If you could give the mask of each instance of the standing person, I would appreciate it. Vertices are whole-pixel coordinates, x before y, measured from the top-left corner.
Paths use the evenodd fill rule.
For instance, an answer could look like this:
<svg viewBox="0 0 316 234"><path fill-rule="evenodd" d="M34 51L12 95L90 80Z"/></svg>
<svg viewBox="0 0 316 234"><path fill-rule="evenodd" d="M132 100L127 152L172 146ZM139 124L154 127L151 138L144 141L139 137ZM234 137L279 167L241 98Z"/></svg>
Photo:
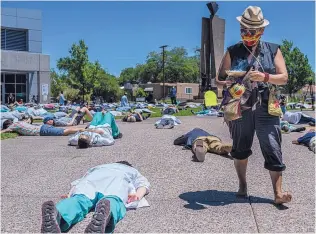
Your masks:
<svg viewBox="0 0 316 234"><path fill-rule="evenodd" d="M177 92L174 86L171 88L170 94L171 102L174 106L175 105L177 104L176 99L176 94Z"/></svg>
<svg viewBox="0 0 316 234"><path fill-rule="evenodd" d="M15 98L11 92L8 97L8 102L9 106L10 104L14 104L15 102Z"/></svg>
<svg viewBox="0 0 316 234"><path fill-rule="evenodd" d="M127 97L127 93L125 92L121 99L121 107L128 107L129 105Z"/></svg>
<svg viewBox="0 0 316 234"><path fill-rule="evenodd" d="M286 84L288 79L288 75L284 59L279 45L262 41L260 39L263 34L265 27L269 24L268 20L264 19L261 8L256 6L249 6L244 12L242 16L236 17L240 24L241 42L229 47L222 60L216 79L218 83L231 88L232 81L227 80L226 70L240 70L241 66L244 71L248 71L245 76L240 78L243 82L252 81L245 84L251 84L253 88L251 92L244 92L247 96L246 103L242 105L242 117L236 120L229 121L229 126L233 142L233 146L231 155L234 159L234 163L239 180L239 189L237 195L243 196L247 196L247 187L246 174L248 161L248 157L252 154L251 148L255 131L259 140L261 150L265 160L264 167L269 171L272 182L274 193L274 200L275 204L280 204L290 202L292 198L291 193L282 191L282 172L286 167L283 161L281 147L281 140L282 136L280 126L280 117L268 114L268 103L270 90L268 86L282 85ZM257 67L257 70L249 69L251 67Z"/></svg>
<svg viewBox="0 0 316 234"><path fill-rule="evenodd" d="M33 95L32 98L31 102L33 103L37 103L37 101L35 95Z"/></svg>
<svg viewBox="0 0 316 234"><path fill-rule="evenodd" d="M61 91L59 97L59 103L62 107L64 105L65 101L65 100L64 96L63 91Z"/></svg>

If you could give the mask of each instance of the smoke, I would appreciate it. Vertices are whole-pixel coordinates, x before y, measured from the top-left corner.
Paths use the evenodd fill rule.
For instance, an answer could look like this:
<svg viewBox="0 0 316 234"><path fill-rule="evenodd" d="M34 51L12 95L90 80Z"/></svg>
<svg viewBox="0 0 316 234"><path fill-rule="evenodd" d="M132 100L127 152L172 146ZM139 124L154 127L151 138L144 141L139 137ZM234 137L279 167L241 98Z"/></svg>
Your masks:
<svg viewBox="0 0 316 234"><path fill-rule="evenodd" d="M249 66L247 60L239 59L237 60L235 60L232 65L231 70L238 71L246 71L248 66Z"/></svg>

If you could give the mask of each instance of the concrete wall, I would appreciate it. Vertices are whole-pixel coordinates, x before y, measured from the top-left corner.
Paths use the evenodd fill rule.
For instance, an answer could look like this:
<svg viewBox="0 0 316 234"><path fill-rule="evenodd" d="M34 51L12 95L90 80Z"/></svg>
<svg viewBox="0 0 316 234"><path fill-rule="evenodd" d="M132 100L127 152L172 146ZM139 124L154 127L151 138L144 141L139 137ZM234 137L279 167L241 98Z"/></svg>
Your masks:
<svg viewBox="0 0 316 234"><path fill-rule="evenodd" d="M1 50L1 70L12 71L28 71L32 72L37 71L50 71L50 56L41 54L25 52Z"/></svg>
<svg viewBox="0 0 316 234"><path fill-rule="evenodd" d="M12 72L18 72L28 73L27 97L28 101L33 95L38 95L40 102L46 103L50 101L50 59L49 55L42 55L42 14L40 10L23 9L15 8L1 8L1 26L5 28L20 29L27 30L28 40L28 52L1 50L1 71ZM45 102L42 93L42 84L48 84L49 93Z"/></svg>
<svg viewBox="0 0 316 234"><path fill-rule="evenodd" d="M37 10L24 9L14 8L1 8L1 27L19 29L24 29L28 30L28 51L35 53L42 53L42 15L41 11Z"/></svg>
<svg viewBox="0 0 316 234"><path fill-rule="evenodd" d="M29 72L28 87L28 94L27 98L31 98L34 95L38 95L40 102L46 103L50 101L50 56L46 55L26 52L14 51L9 51L1 50L1 71L16 72ZM44 101L44 98L41 93L41 84L48 84L49 88L49 94L46 101Z"/></svg>
<svg viewBox="0 0 316 234"><path fill-rule="evenodd" d="M192 99L195 97L193 96L198 96L199 90L199 84L193 83L177 83L176 87L177 89L177 99L181 100L185 100ZM186 94L185 92L186 88L192 88L192 94Z"/></svg>

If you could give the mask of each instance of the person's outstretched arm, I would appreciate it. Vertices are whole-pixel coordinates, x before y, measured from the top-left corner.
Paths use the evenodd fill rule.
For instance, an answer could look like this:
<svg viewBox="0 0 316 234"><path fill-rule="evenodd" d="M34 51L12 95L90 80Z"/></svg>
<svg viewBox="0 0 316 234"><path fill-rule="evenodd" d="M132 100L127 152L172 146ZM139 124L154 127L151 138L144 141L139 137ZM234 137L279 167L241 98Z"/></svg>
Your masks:
<svg viewBox="0 0 316 234"><path fill-rule="evenodd" d="M140 200L146 195L149 193L150 185L149 181L142 175L137 171L137 175L135 180L133 183L136 189L136 193L134 194L130 194L128 197L128 203L138 200Z"/></svg>
<svg viewBox="0 0 316 234"><path fill-rule="evenodd" d="M81 132L87 130L84 128L79 128L75 127L77 128L70 128L64 129L64 136L71 135L69 134L74 134L79 131Z"/></svg>
<svg viewBox="0 0 316 234"><path fill-rule="evenodd" d="M1 130L0 134L1 133L13 132L13 130L8 128L7 129Z"/></svg>

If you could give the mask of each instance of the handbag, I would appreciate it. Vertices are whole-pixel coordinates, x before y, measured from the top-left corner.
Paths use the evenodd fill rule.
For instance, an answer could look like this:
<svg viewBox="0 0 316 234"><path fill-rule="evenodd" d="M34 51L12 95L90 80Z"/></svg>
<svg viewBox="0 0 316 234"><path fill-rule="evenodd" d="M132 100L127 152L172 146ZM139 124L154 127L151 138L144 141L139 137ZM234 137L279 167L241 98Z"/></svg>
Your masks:
<svg viewBox="0 0 316 234"><path fill-rule="evenodd" d="M227 121L231 121L236 120L242 117L241 111L240 100L232 99L224 107L224 111L223 109L224 115L224 119Z"/></svg>
<svg viewBox="0 0 316 234"><path fill-rule="evenodd" d="M278 116L278 117L282 116L282 112L279 101L277 97L276 89L273 85L270 89L269 87L269 91L268 108L268 113L273 116Z"/></svg>

